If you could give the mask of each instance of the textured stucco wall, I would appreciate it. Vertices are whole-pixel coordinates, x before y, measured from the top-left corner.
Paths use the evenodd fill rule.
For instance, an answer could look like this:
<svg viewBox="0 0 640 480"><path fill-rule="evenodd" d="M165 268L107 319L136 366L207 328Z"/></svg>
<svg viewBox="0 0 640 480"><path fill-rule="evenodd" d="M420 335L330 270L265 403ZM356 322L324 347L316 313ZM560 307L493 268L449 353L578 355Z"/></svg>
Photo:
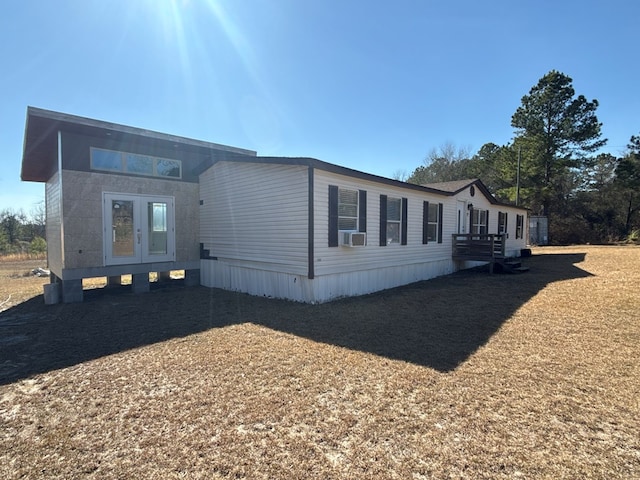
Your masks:
<svg viewBox="0 0 640 480"><path fill-rule="evenodd" d="M104 265L103 234L103 193L108 192L141 195L152 195L171 196L175 198L176 244L176 261L191 261L199 259L199 184L159 179L132 177L91 172L84 172L63 170L62 189L63 193L64 241L64 269L99 267Z"/></svg>

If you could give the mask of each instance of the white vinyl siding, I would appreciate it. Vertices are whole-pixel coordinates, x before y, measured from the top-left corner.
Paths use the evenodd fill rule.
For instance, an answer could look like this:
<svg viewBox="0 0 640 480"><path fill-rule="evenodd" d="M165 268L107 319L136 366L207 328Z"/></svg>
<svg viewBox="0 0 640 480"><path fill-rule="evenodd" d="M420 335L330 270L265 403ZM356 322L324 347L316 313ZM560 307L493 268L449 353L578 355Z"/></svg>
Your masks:
<svg viewBox="0 0 640 480"><path fill-rule="evenodd" d="M314 177L314 202L315 222L314 233L315 281L319 281L319 277L323 275L364 271L385 283L384 274L374 275L375 271L399 266L422 265L431 262L444 262L445 268L440 263L439 270L440 274L453 272L453 264L451 258L451 236L454 232L455 224L455 198L405 189L370 181L365 181L316 169ZM340 188L367 191L367 246L363 248L330 248L327 244L329 217L328 198L327 191L329 185L340 185ZM380 234L380 195L386 195L390 198L407 198L407 246L394 245L389 247L380 247L378 241ZM423 200L429 200L435 203L444 203L443 234L445 243L422 245L423 231ZM416 281L421 280L420 268L407 268L407 275Z"/></svg>
<svg viewBox="0 0 640 480"><path fill-rule="evenodd" d="M201 240L204 249L209 251L209 256L234 265L304 275L308 274L308 167L262 163L218 162L200 176L201 205L200 210Z"/></svg>
<svg viewBox="0 0 640 480"><path fill-rule="evenodd" d="M457 227L458 202L464 203L465 224L469 225L471 215L467 206L473 203L476 208L490 211L488 228L494 232L498 222L497 207L486 197L476 194L472 200L467 190L451 195L426 192L384 182L376 182L315 168L313 175L313 253L310 257L308 188L309 174L307 167L266 163L220 162L201 175L200 183L202 243L207 255L201 262L203 285L307 302L322 302L341 297L368 293L448 274L458 269L476 266L483 262L453 262L450 242ZM358 211L366 211L368 245L360 248L336 247L328 232L338 231L339 190L358 192ZM406 245L380 245L380 228L387 225L380 219L382 198L401 199L401 216L407 218ZM438 228L442 227L442 242L423 243L425 232L425 201L438 206ZM517 254L518 243L507 244L508 253ZM310 258L312 262L313 279L307 277ZM505 211L515 211L508 207L500 207Z"/></svg>

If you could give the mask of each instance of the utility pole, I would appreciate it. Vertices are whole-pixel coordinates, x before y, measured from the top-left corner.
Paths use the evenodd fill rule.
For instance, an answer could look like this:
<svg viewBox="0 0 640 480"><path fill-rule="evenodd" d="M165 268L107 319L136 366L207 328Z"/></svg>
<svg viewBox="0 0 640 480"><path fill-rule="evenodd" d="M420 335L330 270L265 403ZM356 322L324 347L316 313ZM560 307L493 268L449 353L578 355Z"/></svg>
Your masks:
<svg viewBox="0 0 640 480"><path fill-rule="evenodd" d="M520 184L520 175L521 153L521 147L519 146L518 148L517 165L516 190L516 195L515 206L519 206Z"/></svg>

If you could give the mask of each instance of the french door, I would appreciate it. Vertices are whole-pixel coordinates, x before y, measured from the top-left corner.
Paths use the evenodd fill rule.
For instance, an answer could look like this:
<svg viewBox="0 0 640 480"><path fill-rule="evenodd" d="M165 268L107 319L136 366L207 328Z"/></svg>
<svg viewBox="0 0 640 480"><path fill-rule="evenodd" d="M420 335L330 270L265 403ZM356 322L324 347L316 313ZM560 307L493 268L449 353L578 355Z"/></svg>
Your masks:
<svg viewBox="0 0 640 480"><path fill-rule="evenodd" d="M120 265L124 264L175 261L175 226L174 197L134 195L129 194L103 193L104 252L105 265Z"/></svg>

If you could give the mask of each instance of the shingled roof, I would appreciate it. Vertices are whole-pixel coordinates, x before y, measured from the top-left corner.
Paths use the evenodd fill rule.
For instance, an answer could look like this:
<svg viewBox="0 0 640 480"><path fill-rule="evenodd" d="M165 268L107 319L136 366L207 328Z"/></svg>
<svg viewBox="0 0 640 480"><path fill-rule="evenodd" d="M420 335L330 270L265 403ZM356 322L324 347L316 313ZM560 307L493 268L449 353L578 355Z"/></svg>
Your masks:
<svg viewBox="0 0 640 480"><path fill-rule="evenodd" d="M463 190L472 184L476 184L481 181L478 179L465 179L453 181L422 184L422 186L439 190L451 193L456 193Z"/></svg>

